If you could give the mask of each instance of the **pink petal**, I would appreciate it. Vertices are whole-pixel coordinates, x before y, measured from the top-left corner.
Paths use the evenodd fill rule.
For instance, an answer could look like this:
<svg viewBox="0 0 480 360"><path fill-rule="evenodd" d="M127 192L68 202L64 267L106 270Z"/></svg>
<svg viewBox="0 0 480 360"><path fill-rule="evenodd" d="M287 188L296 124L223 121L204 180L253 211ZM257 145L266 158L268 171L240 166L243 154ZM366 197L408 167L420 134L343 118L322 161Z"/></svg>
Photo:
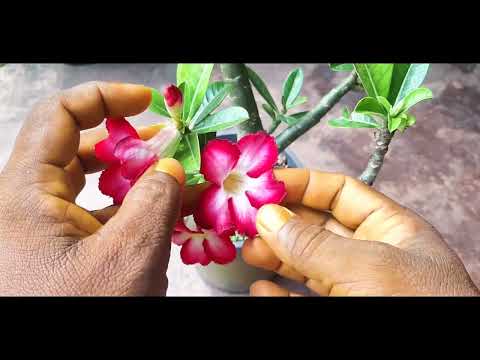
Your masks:
<svg viewBox="0 0 480 360"><path fill-rule="evenodd" d="M157 160L157 156L153 153L144 141L130 137L127 137L119 142L115 148L114 152L114 156L119 159L122 165L122 175L126 178L135 181Z"/></svg>
<svg viewBox="0 0 480 360"><path fill-rule="evenodd" d="M257 234L256 224L255 223L256 219L257 209L251 205L249 200L246 195L242 194L242 195L235 196L229 199L228 203L231 214L235 222L235 224L239 233L244 234L252 238Z"/></svg>
<svg viewBox="0 0 480 360"><path fill-rule="evenodd" d="M286 190L285 185L283 182L275 180L272 169L255 178L248 178L246 186L247 190L245 193L253 207L257 208L257 209L266 204L279 204L283 200L286 195Z"/></svg>
<svg viewBox="0 0 480 360"><path fill-rule="evenodd" d="M179 88L172 84L169 85L169 86L164 89L164 98L166 103L168 107L172 107L176 105L181 105L183 101L183 96L181 91Z"/></svg>
<svg viewBox="0 0 480 360"><path fill-rule="evenodd" d="M274 138L264 132L258 132L256 133L247 135L241 138L238 144L241 154L236 169L247 174L248 176L256 178L266 171L272 169L277 160L278 154L278 150Z"/></svg>
<svg viewBox="0 0 480 360"><path fill-rule="evenodd" d="M204 240L197 238L193 238L188 240L184 243L180 252L181 258L184 263L188 265L191 264L199 263L203 265L208 265L211 261L205 252L203 245Z"/></svg>
<svg viewBox="0 0 480 360"><path fill-rule="evenodd" d="M177 245L181 246L182 245L187 241L192 238L192 234L185 232L174 232L172 235L172 242Z"/></svg>
<svg viewBox="0 0 480 360"><path fill-rule="evenodd" d="M194 212L194 218L196 223L203 229L215 229L217 233L221 234L230 230L234 227L234 223L232 221L228 205L228 197L220 186L212 185L210 187L203 191L200 197L198 205Z"/></svg>
<svg viewBox="0 0 480 360"><path fill-rule="evenodd" d="M121 174L121 165L111 165L110 167L103 171L99 179L99 188L102 193L113 198L115 204L121 204L124 198L131 187L131 182L127 179L124 178Z"/></svg>
<svg viewBox="0 0 480 360"><path fill-rule="evenodd" d="M206 255L216 263L221 264L226 264L232 262L235 258L237 253L236 249L229 236L220 236L213 231L209 230L204 230L206 237L203 243L203 245Z"/></svg>
<svg viewBox="0 0 480 360"><path fill-rule="evenodd" d="M229 173L236 165L240 155L240 152L236 144L226 140L216 139L208 142L206 146L204 147L201 158L201 172L204 176L206 180L220 186Z"/></svg>
<svg viewBox="0 0 480 360"><path fill-rule="evenodd" d="M104 162L109 163L114 163L118 161L114 155L114 151L117 143L127 137L132 137L138 139L139 137L135 129L130 125L128 121L123 118L107 118L106 125L108 132L109 136L105 140L101 141L95 145L95 154L98 159Z"/></svg>
<svg viewBox="0 0 480 360"><path fill-rule="evenodd" d="M181 232L192 233L192 232L186 225L184 221L184 219L182 216L176 223L174 229L175 232Z"/></svg>

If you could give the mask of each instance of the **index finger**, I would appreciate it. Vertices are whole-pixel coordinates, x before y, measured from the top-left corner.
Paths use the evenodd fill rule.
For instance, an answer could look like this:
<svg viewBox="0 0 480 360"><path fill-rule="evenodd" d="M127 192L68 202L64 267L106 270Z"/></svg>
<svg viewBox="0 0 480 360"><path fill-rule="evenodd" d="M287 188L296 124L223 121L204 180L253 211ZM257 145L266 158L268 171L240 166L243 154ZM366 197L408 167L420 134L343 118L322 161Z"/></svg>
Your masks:
<svg viewBox="0 0 480 360"><path fill-rule="evenodd" d="M151 92L149 88L141 85L95 82L90 82L68 89L46 100L42 101L32 110L18 136L12 157L20 162L34 167L39 164L48 164L63 168L76 156L79 144L80 130L91 128L100 124L105 117L122 117L135 115L145 110L149 105L151 98Z"/></svg>
<svg viewBox="0 0 480 360"><path fill-rule="evenodd" d="M341 223L351 229L356 229L365 219L376 211L383 208L396 208L400 209L402 207L389 198L358 180L351 177L340 174L316 171L317 170L291 168L293 169L275 169L274 172L276 179L285 183L287 193L284 204L301 204L314 209L327 211L331 211L332 215Z"/></svg>

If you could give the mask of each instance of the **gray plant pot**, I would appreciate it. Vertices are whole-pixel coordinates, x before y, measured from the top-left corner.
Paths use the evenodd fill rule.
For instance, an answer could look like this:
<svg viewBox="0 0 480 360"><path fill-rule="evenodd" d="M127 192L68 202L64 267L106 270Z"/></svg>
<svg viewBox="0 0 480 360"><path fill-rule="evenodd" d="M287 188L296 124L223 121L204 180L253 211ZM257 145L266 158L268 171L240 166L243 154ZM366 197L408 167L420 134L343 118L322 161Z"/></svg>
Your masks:
<svg viewBox="0 0 480 360"><path fill-rule="evenodd" d="M252 283L259 280L269 280L275 277L276 273L251 266L244 262L241 255L241 249L244 242L235 242L237 255L234 261L226 265L219 265L211 262L208 266L197 265L196 269L201 279L211 286L232 293L245 293L249 291L249 288ZM287 158L287 163L290 168L298 168L302 167L301 162L296 158L294 154L287 150L285 153ZM236 135L223 135L218 138L227 138L228 140L235 141Z"/></svg>

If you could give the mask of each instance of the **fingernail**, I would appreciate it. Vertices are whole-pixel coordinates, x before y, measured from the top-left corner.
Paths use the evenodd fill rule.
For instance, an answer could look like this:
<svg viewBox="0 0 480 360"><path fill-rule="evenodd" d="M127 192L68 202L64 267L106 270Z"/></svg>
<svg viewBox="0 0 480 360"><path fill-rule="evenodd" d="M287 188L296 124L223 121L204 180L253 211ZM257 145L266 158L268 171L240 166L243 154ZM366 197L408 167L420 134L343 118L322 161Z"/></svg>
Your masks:
<svg viewBox="0 0 480 360"><path fill-rule="evenodd" d="M154 171L166 173L174 177L180 185L184 185L185 181L185 173L183 168L181 164L176 160L172 158L165 158L158 160L154 168L156 170Z"/></svg>
<svg viewBox="0 0 480 360"><path fill-rule="evenodd" d="M257 215L256 224L257 222L257 229L261 235L267 233L277 233L295 214L286 208L279 205L269 204L261 207Z"/></svg>

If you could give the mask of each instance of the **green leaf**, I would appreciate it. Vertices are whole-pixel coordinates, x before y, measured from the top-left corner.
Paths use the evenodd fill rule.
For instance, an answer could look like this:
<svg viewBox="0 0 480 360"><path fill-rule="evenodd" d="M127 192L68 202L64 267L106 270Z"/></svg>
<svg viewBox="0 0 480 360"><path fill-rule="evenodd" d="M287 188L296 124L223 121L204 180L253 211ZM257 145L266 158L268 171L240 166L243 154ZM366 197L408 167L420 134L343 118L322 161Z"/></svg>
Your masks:
<svg viewBox="0 0 480 360"><path fill-rule="evenodd" d="M392 117L394 118L390 118L388 122L388 130L391 132L393 132L398 129L401 124L402 120L402 118L400 117Z"/></svg>
<svg viewBox="0 0 480 360"><path fill-rule="evenodd" d="M282 91L282 104L286 110L296 99L300 93L303 84L303 80L304 76L301 68L297 68L290 72L283 84Z"/></svg>
<svg viewBox="0 0 480 360"><path fill-rule="evenodd" d="M329 125L333 127L346 128L380 128L380 125L370 116L353 112L350 119L342 117L343 118L329 120Z"/></svg>
<svg viewBox="0 0 480 360"><path fill-rule="evenodd" d="M216 82L209 85L206 92L202 102L200 106L195 114L189 123L189 129L193 128L197 123L201 121L219 106L223 101L233 87L233 85L222 82Z"/></svg>
<svg viewBox="0 0 480 360"><path fill-rule="evenodd" d="M358 102L354 110L354 112L359 113L361 113L369 115L379 115L383 117L386 117L388 113L386 109L384 107L376 98L370 97L365 97Z"/></svg>
<svg viewBox="0 0 480 360"><path fill-rule="evenodd" d="M393 107L392 112L392 116L396 116L406 111L419 102L422 101L433 98L433 95L430 89L424 87L413 90L409 93L399 102Z"/></svg>
<svg viewBox="0 0 480 360"><path fill-rule="evenodd" d="M207 89L210 77L214 64L179 64L177 67L177 84L185 83L184 100L182 120L185 122L191 119L200 105Z"/></svg>
<svg viewBox="0 0 480 360"><path fill-rule="evenodd" d="M340 64L336 63L338 64L330 64L330 69L333 71L353 71L354 69L354 68L353 64Z"/></svg>
<svg viewBox="0 0 480 360"><path fill-rule="evenodd" d="M378 96L377 99L378 102L384 107L388 114L391 110L392 109L392 105L390 103L386 98L382 96Z"/></svg>
<svg viewBox="0 0 480 360"><path fill-rule="evenodd" d="M200 173L196 173L192 174L186 174L186 180L185 184L188 186L191 186L203 183L205 182L204 176Z"/></svg>
<svg viewBox="0 0 480 360"><path fill-rule="evenodd" d="M259 75L254 72L251 68L247 67L248 76L253 85L261 96L262 96L271 108L274 109L278 111L278 109L273 98L270 93L266 85Z"/></svg>
<svg viewBox="0 0 480 360"><path fill-rule="evenodd" d="M264 109L269 115L272 119L273 121L276 117L275 111L271 108L271 106L269 104L262 104L262 106Z"/></svg>
<svg viewBox="0 0 480 360"><path fill-rule="evenodd" d="M169 117L171 117L165 106L164 96L157 90L153 88L151 88L152 98L151 102L149 106L149 110L157 114L171 118Z"/></svg>
<svg viewBox="0 0 480 360"><path fill-rule="evenodd" d="M416 122L416 118L413 116L409 114L405 114L407 115L406 122L408 127L413 126Z"/></svg>
<svg viewBox="0 0 480 360"><path fill-rule="evenodd" d="M231 127L238 125L244 121L248 120L249 116L247 111L243 107L234 106L219 111L206 117L205 119L198 123L196 125L191 131L199 134L216 131L224 130Z"/></svg>
<svg viewBox="0 0 480 360"><path fill-rule="evenodd" d="M200 167L200 151L199 140L197 134L193 133L189 133L182 138L174 158L178 160L182 165L184 169L187 174L191 174L199 171Z"/></svg>
<svg viewBox="0 0 480 360"><path fill-rule="evenodd" d="M309 112L310 111L302 111L304 112L293 113L295 114L291 114L288 116L293 117L299 119L301 118Z"/></svg>
<svg viewBox="0 0 480 360"><path fill-rule="evenodd" d="M303 96L300 96L289 105L287 105L287 110L289 110L294 107L304 104L306 101L307 103L307 97Z"/></svg>
<svg viewBox="0 0 480 360"><path fill-rule="evenodd" d="M379 96L387 97L389 92L391 81L393 68L393 64L354 64L355 69L361 81L364 88L368 95L375 98Z"/></svg>
<svg viewBox="0 0 480 360"><path fill-rule="evenodd" d="M390 89L388 97L389 102L394 105L401 101L407 94L421 85L425 78L429 68L429 64L394 64Z"/></svg>
<svg viewBox="0 0 480 360"><path fill-rule="evenodd" d="M278 114L277 117L277 119L285 123L289 126L292 126L296 124L300 119L300 117L295 117L282 114Z"/></svg>

